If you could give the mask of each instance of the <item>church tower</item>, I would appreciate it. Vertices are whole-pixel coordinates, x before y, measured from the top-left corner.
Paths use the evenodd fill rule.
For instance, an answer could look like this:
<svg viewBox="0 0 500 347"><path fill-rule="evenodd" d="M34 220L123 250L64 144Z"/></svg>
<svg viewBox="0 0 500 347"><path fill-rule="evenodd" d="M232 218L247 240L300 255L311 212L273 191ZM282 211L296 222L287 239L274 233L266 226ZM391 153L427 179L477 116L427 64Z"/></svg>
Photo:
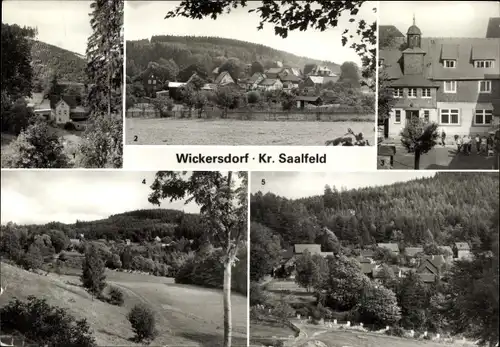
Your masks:
<svg viewBox="0 0 500 347"><path fill-rule="evenodd" d="M403 73L406 75L422 75L424 71L424 61L425 51L421 47L421 33L420 29L416 26L415 21L415 16L413 16L413 25L408 28L407 35L407 48L403 52Z"/></svg>
<svg viewBox="0 0 500 347"><path fill-rule="evenodd" d="M416 26L415 21L415 15L413 15L413 25L408 28L407 35L407 40L408 48L421 48L421 34L422 36L420 29Z"/></svg>

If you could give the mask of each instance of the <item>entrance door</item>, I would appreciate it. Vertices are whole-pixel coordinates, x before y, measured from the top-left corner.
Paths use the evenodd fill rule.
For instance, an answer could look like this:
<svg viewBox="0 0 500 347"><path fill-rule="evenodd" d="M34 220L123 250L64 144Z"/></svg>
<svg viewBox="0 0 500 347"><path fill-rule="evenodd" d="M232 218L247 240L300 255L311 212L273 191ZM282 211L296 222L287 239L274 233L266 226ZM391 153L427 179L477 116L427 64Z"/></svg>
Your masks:
<svg viewBox="0 0 500 347"><path fill-rule="evenodd" d="M410 120L414 119L418 119L419 117L419 111L417 110L405 110L406 116L406 121L407 123L411 121Z"/></svg>
<svg viewBox="0 0 500 347"><path fill-rule="evenodd" d="M384 138L386 138L386 140L389 136L389 120L387 117L384 121Z"/></svg>

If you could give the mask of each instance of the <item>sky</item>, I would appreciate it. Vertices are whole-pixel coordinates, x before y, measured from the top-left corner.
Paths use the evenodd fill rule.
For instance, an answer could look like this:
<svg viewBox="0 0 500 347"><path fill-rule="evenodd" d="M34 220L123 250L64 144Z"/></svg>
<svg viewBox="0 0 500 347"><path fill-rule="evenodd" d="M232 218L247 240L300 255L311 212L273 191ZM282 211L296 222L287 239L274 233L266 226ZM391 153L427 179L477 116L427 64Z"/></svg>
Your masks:
<svg viewBox="0 0 500 347"><path fill-rule="evenodd" d="M65 0L59 1L46 1L4 0L2 3L2 23L13 24L38 28L38 40L84 55L86 50L87 40L92 31L90 25L90 1L69 1Z"/></svg>
<svg viewBox="0 0 500 347"><path fill-rule="evenodd" d="M125 1L125 36L127 40L149 39L154 35L168 35L216 36L241 40L261 44L301 56L306 56L314 59L331 61L340 64L346 61L354 61L361 67L360 57L353 50L341 45L341 35L344 29L356 27L353 23L349 23L349 15L341 16L338 27L321 32L310 29L304 32L297 31L289 32L288 38L284 39L274 34L274 26L267 24L259 32L256 28L259 24L259 13L248 13L248 9L256 6L250 1L248 7L234 10L229 14L222 15L216 20L208 19L196 20L180 17L169 19L163 19L168 11L174 9L179 1ZM364 18L369 24L376 20L376 15L372 9L376 6L376 2L366 2L361 8L356 18Z"/></svg>
<svg viewBox="0 0 500 347"><path fill-rule="evenodd" d="M488 19L491 17L500 17L500 2L496 1L387 1L381 1L379 7L379 25L395 25L405 35L407 30L411 25L415 14L416 24L420 29L424 37L485 37L487 28Z"/></svg>
<svg viewBox="0 0 500 347"><path fill-rule="evenodd" d="M373 186L389 185L398 182L402 182L418 178L434 176L435 172L431 171L414 172L414 171L381 171L377 172L341 173L294 172L251 172L251 193L256 193L260 190L263 194L270 192L283 197L291 199L296 199L318 195L322 195L327 184L331 187L336 187L339 191L343 186L347 189L354 189Z"/></svg>
<svg viewBox="0 0 500 347"><path fill-rule="evenodd" d="M138 209L147 209L158 208L148 202L148 196L151 191L149 187L153 183L155 172L123 171L44 170L22 170L8 171L2 170L1 179L1 224L12 221L18 224L42 224L53 221L57 221L65 223L74 223L78 220L87 221L106 218L111 215ZM193 203L185 205L183 200L170 203L167 199L161 204L161 208L182 210L188 213L199 213L199 207ZM146 178L146 184L141 183Z"/></svg>

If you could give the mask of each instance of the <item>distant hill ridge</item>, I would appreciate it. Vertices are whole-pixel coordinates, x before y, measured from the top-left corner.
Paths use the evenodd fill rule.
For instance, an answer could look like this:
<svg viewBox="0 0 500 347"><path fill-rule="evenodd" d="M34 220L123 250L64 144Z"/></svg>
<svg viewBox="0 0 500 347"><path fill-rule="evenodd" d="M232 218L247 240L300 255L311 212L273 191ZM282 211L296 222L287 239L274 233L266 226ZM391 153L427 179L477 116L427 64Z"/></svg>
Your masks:
<svg viewBox="0 0 500 347"><path fill-rule="evenodd" d="M145 68L150 61L156 61L161 58L168 59L172 59L182 68L190 64L189 58L195 55L208 55L213 62L208 68L211 69L215 68L219 64L215 60L222 58L237 58L246 64L250 64L256 60L262 63L278 61L282 62L284 66L296 67L302 69L307 64L314 64L327 66L335 73L340 73L340 65L332 61L325 61L297 55L260 44L233 39L208 36L184 36L162 35L153 35L151 39L133 40L127 41L127 60L132 60L141 68Z"/></svg>
<svg viewBox="0 0 500 347"><path fill-rule="evenodd" d="M36 80L43 81L50 79L53 73L57 72L59 79L75 82L85 82L86 76L85 70L86 68L86 58L82 55L62 48L51 44L36 40L32 40L32 46L31 50L32 60L32 64L34 72L34 77Z"/></svg>

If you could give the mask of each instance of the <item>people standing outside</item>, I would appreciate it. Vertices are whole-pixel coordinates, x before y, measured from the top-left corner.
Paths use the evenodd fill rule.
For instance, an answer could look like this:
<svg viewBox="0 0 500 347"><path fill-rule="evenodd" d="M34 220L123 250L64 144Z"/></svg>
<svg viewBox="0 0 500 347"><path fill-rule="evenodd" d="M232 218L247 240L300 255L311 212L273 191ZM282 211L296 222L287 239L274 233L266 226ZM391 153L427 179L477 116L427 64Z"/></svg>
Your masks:
<svg viewBox="0 0 500 347"><path fill-rule="evenodd" d="M471 136L464 135L463 138L463 148L464 154L469 155L470 137Z"/></svg>
<svg viewBox="0 0 500 347"><path fill-rule="evenodd" d="M444 130L442 130L441 135L441 143L443 147L445 146L446 132L445 134Z"/></svg>
<svg viewBox="0 0 500 347"><path fill-rule="evenodd" d="M476 151L479 155L480 152L481 146L481 139L479 135L480 134L476 134L475 139Z"/></svg>
<svg viewBox="0 0 500 347"><path fill-rule="evenodd" d="M486 154L487 156L488 151L487 138L484 134L481 140L481 148L480 152Z"/></svg>

